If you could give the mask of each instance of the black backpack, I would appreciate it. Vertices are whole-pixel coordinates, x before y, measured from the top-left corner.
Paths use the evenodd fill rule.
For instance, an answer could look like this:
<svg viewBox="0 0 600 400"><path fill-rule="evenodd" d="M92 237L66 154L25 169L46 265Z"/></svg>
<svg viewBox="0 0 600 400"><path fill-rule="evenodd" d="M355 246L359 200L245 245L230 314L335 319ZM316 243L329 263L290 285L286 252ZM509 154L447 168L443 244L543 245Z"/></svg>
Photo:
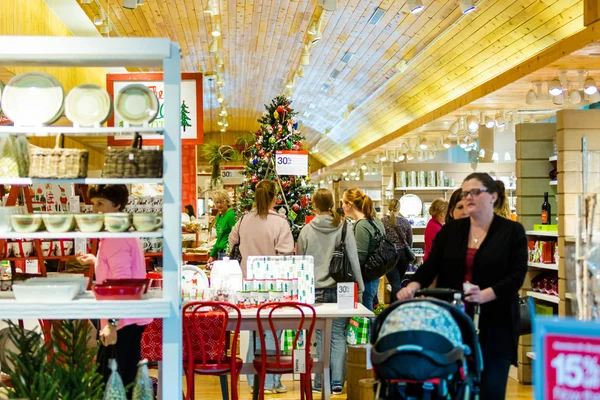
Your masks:
<svg viewBox="0 0 600 400"><path fill-rule="evenodd" d="M386 236L383 236L377 226L371 220L367 219L375 231L375 238L378 242L376 249L370 254L369 254L365 264L361 266L362 277L365 282L377 279L383 276L392 270L395 266L398 260L398 253L394 244L387 240Z"/></svg>
<svg viewBox="0 0 600 400"><path fill-rule="evenodd" d="M337 282L354 282L356 281L345 247L345 241L347 228L347 224L344 220L343 224L341 240L340 244L336 246L330 263L329 272L330 277Z"/></svg>

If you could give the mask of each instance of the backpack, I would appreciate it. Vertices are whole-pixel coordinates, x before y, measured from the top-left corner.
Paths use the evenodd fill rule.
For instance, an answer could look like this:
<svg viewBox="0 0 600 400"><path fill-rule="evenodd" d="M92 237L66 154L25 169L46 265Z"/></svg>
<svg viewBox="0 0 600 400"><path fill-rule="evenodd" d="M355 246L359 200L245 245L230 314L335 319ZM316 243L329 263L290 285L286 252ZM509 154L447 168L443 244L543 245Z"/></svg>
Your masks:
<svg viewBox="0 0 600 400"><path fill-rule="evenodd" d="M329 276L337 282L355 282L356 279L352 270L348 256L345 247L345 241L347 228L347 224L344 220L343 224L341 240L340 244L335 247L329 267Z"/></svg>
<svg viewBox="0 0 600 400"><path fill-rule="evenodd" d="M398 260L398 253L394 244L389 241L386 237L382 235L377 226L371 220L367 219L367 220L375 230L375 238L378 242L376 249L370 254L369 254L365 264L361 266L362 277L365 282L377 279L383 276L392 270L395 266Z"/></svg>

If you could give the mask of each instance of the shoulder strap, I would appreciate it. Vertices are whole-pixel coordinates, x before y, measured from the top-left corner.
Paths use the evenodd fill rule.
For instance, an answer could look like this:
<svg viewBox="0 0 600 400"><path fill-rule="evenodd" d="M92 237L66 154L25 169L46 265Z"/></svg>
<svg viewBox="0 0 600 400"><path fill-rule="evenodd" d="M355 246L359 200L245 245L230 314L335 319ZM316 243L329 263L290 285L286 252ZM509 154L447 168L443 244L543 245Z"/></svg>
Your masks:
<svg viewBox="0 0 600 400"><path fill-rule="evenodd" d="M345 243L346 234L347 230L347 224L345 220L343 222L342 235L341 240L341 244L344 245Z"/></svg>
<svg viewBox="0 0 600 400"><path fill-rule="evenodd" d="M238 245L242 244L241 243L241 228L244 216L246 215L244 214L243 214L239 222L238 235Z"/></svg>
<svg viewBox="0 0 600 400"><path fill-rule="evenodd" d="M380 237L382 236L380 231L378 227L376 226L372 220L365 218L374 229L375 231L375 235L376 237Z"/></svg>

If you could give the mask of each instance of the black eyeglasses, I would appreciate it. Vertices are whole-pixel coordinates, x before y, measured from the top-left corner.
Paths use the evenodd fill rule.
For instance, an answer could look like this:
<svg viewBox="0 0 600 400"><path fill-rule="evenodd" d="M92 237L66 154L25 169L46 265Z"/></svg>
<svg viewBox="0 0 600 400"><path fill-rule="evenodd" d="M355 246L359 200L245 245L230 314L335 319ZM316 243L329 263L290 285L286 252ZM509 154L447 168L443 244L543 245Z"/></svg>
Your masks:
<svg viewBox="0 0 600 400"><path fill-rule="evenodd" d="M471 195L472 197L476 197L480 195L481 193L485 192L489 192L487 188L479 188L477 189L472 189L468 191L462 191L460 194L460 199L462 200L468 197L468 195Z"/></svg>

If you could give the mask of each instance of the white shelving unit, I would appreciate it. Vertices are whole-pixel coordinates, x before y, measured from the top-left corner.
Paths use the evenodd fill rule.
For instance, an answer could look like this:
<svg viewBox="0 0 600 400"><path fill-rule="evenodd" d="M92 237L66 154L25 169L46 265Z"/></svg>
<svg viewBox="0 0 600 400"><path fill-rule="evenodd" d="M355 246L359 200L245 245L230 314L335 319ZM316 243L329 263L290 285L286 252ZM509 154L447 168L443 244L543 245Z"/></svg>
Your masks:
<svg viewBox="0 0 600 400"><path fill-rule="evenodd" d="M457 189L457 187L396 187L395 190L398 191L445 191L452 190L452 191Z"/></svg>
<svg viewBox="0 0 600 400"><path fill-rule="evenodd" d="M182 395L182 338L181 311L182 307L181 290L181 172L180 93L181 77L180 62L181 52L178 44L164 38L111 38L67 37L3 36L3 44L0 48L0 66L38 66L42 65L88 67L155 67L163 69L165 102L162 110L165 122L164 127L159 129L146 127L132 128L106 127L92 128L66 127L0 127L0 134L19 134L41 136L55 135L61 133L68 135L114 135L135 133L164 135L163 158L163 179L144 180L136 179L105 179L59 180L66 183L164 183L164 202L163 207L164 227L162 232L137 232L85 234L78 232L51 234L44 232L29 234L0 234L0 238L63 238L88 237L111 238L136 237L164 237L163 252L163 290L161 298L153 298L137 301L97 301L88 295L66 303L48 304L41 298L38 303L26 303L0 297L0 318L69 318L73 319L139 317L163 318L163 366L161 370L162 392L167 393L169 399L180 400ZM39 181L26 178L14 179L0 179L0 184L16 184L26 185Z"/></svg>
<svg viewBox="0 0 600 400"><path fill-rule="evenodd" d="M558 264L555 263L551 264L542 263L528 262L528 266L531 267L542 269L550 270L554 270L558 271Z"/></svg>
<svg viewBox="0 0 600 400"><path fill-rule="evenodd" d="M25 233L9 232L0 234L1 238L6 239L67 239L90 238L106 239L109 238L159 238L163 237L162 231L142 232L133 231L127 232L106 232L88 233L76 231L70 232L58 233L44 232Z"/></svg>
<svg viewBox="0 0 600 400"><path fill-rule="evenodd" d="M526 231L526 234L530 236L549 237L558 238L558 231L542 231L528 230L530 231Z"/></svg>
<svg viewBox="0 0 600 400"><path fill-rule="evenodd" d="M526 355L529 358L535 360L536 357L534 352L527 352Z"/></svg>
<svg viewBox="0 0 600 400"><path fill-rule="evenodd" d="M62 183L75 184L100 185L104 185L108 184L112 185L121 184L163 184L163 178L92 178L70 179L35 178L3 178L2 180L3 184L10 185L29 185L43 183L54 183L58 184Z"/></svg>
<svg viewBox="0 0 600 400"><path fill-rule="evenodd" d="M543 293L536 292L532 291L527 291L527 296L533 297L533 298L557 304L560 302L560 298L558 296L550 295Z"/></svg>

